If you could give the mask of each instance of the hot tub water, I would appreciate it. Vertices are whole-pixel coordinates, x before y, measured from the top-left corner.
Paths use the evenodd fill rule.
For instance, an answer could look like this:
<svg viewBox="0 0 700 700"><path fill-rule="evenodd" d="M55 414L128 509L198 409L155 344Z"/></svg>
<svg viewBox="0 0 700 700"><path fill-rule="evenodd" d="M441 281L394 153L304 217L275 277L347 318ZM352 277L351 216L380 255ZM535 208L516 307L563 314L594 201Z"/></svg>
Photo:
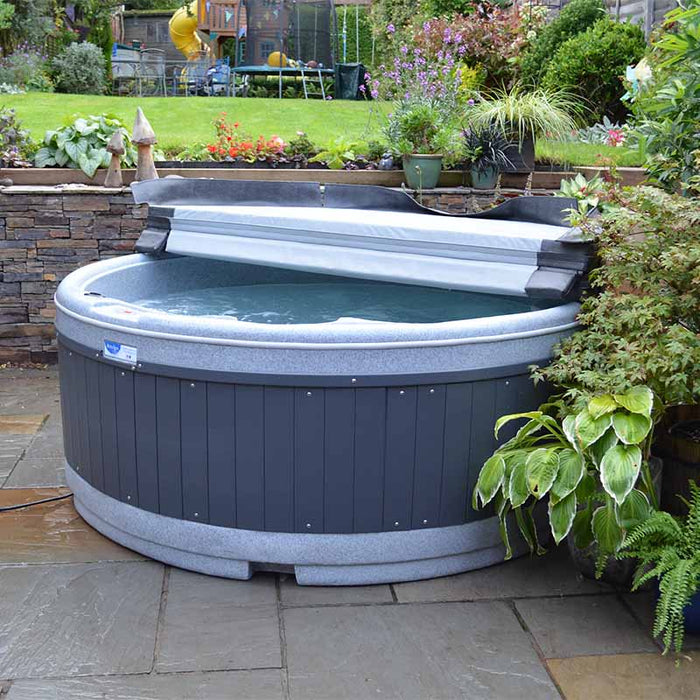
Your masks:
<svg viewBox="0 0 700 700"><path fill-rule="evenodd" d="M326 323L348 318L392 323L433 323L514 314L552 307L550 302L536 302L523 298L376 282L349 282L323 283L255 284L185 290L135 302L140 306L168 313L190 316L227 316L241 321L266 324L309 324Z"/></svg>

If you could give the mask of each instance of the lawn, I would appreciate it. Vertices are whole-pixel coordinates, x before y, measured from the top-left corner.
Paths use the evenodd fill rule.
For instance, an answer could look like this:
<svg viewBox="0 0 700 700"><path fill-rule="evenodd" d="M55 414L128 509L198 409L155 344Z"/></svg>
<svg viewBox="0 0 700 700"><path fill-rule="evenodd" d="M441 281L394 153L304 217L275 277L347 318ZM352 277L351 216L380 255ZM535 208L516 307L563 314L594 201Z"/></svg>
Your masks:
<svg viewBox="0 0 700 700"><path fill-rule="evenodd" d="M389 109L388 103L356 101L310 101L293 99L253 98L162 97L140 98L40 93L28 93L20 95L0 95L0 105L15 108L20 119L35 140L40 140L47 129L55 129L75 114L113 113L130 126L133 122L136 107L141 106L158 136L160 148L171 156L192 144L213 138L212 121L222 112L226 112L231 121L239 121L243 130L255 137L261 133L267 137L275 134L287 140L303 130L314 143L324 146L341 136L349 140L364 142L381 138L382 115ZM576 165L596 165L607 159L619 166L635 166L641 164L638 153L626 149L579 143L557 142L540 139L537 143L537 160L543 162Z"/></svg>

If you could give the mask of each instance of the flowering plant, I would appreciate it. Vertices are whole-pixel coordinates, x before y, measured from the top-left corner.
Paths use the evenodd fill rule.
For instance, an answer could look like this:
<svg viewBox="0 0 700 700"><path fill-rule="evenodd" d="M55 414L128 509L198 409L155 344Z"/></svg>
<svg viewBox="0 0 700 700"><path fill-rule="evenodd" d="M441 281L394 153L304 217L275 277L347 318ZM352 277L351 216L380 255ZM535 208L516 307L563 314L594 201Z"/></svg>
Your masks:
<svg viewBox="0 0 700 700"><path fill-rule="evenodd" d="M212 143L207 144L206 149L211 159L216 160L235 160L239 159L251 163L258 161L279 160L283 155L286 144L279 136L274 135L267 139L260 134L256 140L241 130L239 122L228 123L225 111L214 122L216 141Z"/></svg>

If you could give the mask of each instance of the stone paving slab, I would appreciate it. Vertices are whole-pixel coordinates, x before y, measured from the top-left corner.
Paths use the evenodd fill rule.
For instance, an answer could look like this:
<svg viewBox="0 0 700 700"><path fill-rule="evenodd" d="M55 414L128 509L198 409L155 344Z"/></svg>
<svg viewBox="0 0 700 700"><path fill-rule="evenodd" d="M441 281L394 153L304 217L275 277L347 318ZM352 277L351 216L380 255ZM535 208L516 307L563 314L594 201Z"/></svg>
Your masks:
<svg viewBox="0 0 700 700"><path fill-rule="evenodd" d="M50 457L46 458L29 456L19 460L9 474L4 486L6 488L45 487L60 486L65 486L65 461L63 457Z"/></svg>
<svg viewBox="0 0 700 700"><path fill-rule="evenodd" d="M283 605L292 607L297 606L339 605L356 604L389 603L394 602L390 586L386 585L364 586L347 586L343 587L329 586L325 587L311 586L298 586L293 576L281 577L280 586L280 594Z"/></svg>
<svg viewBox="0 0 700 700"><path fill-rule="evenodd" d="M546 658L563 658L576 656L600 654L613 654L655 651L656 647L643 627L615 596L578 596L558 599L547 598L516 601L516 607L541 649Z"/></svg>
<svg viewBox="0 0 700 700"><path fill-rule="evenodd" d="M442 601L463 601L500 598L523 598L541 596L575 595L589 593L612 592L610 586L582 578L574 568L565 547L560 547L542 557L527 556L495 566L458 575L423 581L398 584L393 587L400 602Z"/></svg>
<svg viewBox="0 0 700 700"><path fill-rule="evenodd" d="M34 435L41 427L48 417L48 414L43 414L0 414L0 434L29 435Z"/></svg>
<svg viewBox="0 0 700 700"><path fill-rule="evenodd" d="M207 673L188 673L78 678L66 680L36 681L16 681L12 685L5 700L284 700L284 695L280 670L265 670Z"/></svg>
<svg viewBox="0 0 700 700"><path fill-rule="evenodd" d="M24 564L143 560L142 556L115 543L104 537L85 522L73 508L72 498L19 510L2 513L0 517L0 564ZM41 500L68 493L67 489L41 488L37 489L0 489L0 507Z"/></svg>
<svg viewBox="0 0 700 700"><path fill-rule="evenodd" d="M35 678L60 676L143 673L151 670L163 576L163 565L148 562L131 562L50 566L0 567L0 678Z"/></svg>
<svg viewBox="0 0 700 700"><path fill-rule="evenodd" d="M60 413L52 413L38 432L25 451L24 456L27 458L63 458L64 454L62 426Z"/></svg>
<svg viewBox="0 0 700 700"><path fill-rule="evenodd" d="M567 700L687 700L700 697L700 657L696 654L689 660L684 660L676 668L674 657L656 654L628 654L630 655L589 656L549 660L548 666Z"/></svg>
<svg viewBox="0 0 700 700"><path fill-rule="evenodd" d="M301 608L285 609L283 613L287 646L290 697L306 700L385 698L419 699L496 698L500 700L530 698L546 699L560 697L512 611L505 603L442 603L436 604Z"/></svg>
<svg viewBox="0 0 700 700"><path fill-rule="evenodd" d="M11 473L15 466L22 457L33 438L33 435L0 435L0 487Z"/></svg>
<svg viewBox="0 0 700 700"><path fill-rule="evenodd" d="M234 581L201 575L172 568L167 591L167 600L156 664L156 669L161 672L247 669L281 667L281 646L275 580L273 576L259 576L247 581Z"/></svg>

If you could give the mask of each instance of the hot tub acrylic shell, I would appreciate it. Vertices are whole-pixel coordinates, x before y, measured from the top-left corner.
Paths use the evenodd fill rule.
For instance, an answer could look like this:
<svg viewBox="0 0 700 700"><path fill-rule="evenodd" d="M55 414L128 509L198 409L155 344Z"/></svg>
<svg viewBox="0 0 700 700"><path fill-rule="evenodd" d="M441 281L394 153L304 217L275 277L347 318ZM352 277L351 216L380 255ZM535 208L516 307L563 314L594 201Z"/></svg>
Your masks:
<svg viewBox="0 0 700 700"><path fill-rule="evenodd" d="M553 345L574 329L578 303L571 302L520 314L432 324L373 323L360 321L286 326L243 323L220 317L168 315L140 307L134 301L191 285L211 286L317 280L313 273L197 258L132 255L92 264L71 274L60 285L56 299L67 480L81 515L98 530L125 546L162 561L204 573L246 579L259 568L294 572L300 584L338 585L410 580L461 572L499 562L504 554L495 517L471 508L470 495L480 467L496 445L492 428L498 415L535 407L545 397L529 380L528 365L548 361ZM128 348L122 359L111 357L105 342Z"/></svg>

